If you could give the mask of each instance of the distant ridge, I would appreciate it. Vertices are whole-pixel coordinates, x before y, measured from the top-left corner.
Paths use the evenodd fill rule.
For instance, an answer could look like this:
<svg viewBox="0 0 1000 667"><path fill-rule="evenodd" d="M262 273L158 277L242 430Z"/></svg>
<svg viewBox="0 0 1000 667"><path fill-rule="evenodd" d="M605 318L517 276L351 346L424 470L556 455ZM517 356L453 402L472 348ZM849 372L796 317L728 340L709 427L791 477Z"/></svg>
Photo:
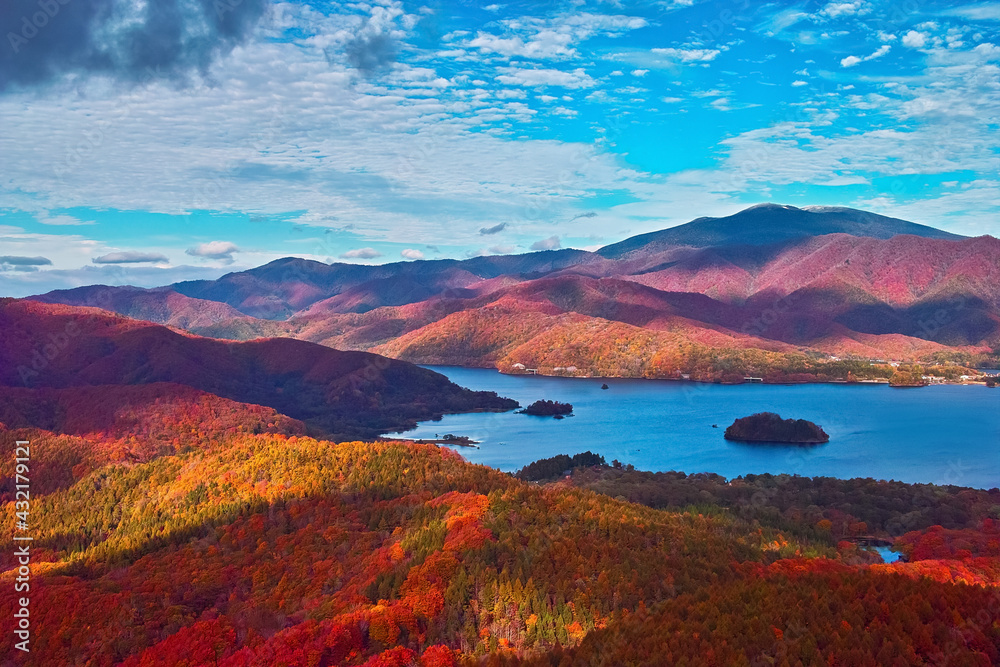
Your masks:
<svg viewBox="0 0 1000 667"><path fill-rule="evenodd" d="M92 285L63 290L56 290L47 294L36 296L31 300L53 304L101 308L132 318L184 329L193 329L210 325L218 321L242 316L241 312L224 303L189 297L167 288L144 289L132 286L120 286Z"/></svg>
<svg viewBox="0 0 1000 667"><path fill-rule="evenodd" d="M610 259L618 259L641 248L649 250L672 246L708 247L734 245L767 245L799 238L838 233L881 239L888 239L896 235L905 234L934 239L959 240L965 237L927 226L851 208L814 206L799 208L791 206L768 203L750 207L730 216L718 218L703 217L675 227L636 236L600 249L597 254Z"/></svg>
<svg viewBox="0 0 1000 667"><path fill-rule="evenodd" d="M991 236L967 238L922 225L847 208L782 206L766 203L724 218L702 218L674 228L639 236L594 252L566 249L514 255L357 265L286 258L215 280L185 282L151 290L128 287L99 287L60 291L37 297L41 301L101 307L217 339L295 338L342 350L365 351L423 364L564 369L565 373L637 377L675 377L708 358L732 360L697 377L716 380L738 364L746 376L780 379L782 369L802 366L802 356L933 361L947 359L983 363L1000 356L1000 240Z"/></svg>

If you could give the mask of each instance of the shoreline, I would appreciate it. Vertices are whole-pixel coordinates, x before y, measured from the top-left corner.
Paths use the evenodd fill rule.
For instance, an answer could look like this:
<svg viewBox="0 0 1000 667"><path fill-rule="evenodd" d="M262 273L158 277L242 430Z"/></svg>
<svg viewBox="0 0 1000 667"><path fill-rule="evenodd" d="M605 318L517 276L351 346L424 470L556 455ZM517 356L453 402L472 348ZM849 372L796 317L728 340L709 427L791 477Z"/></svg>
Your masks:
<svg viewBox="0 0 1000 667"><path fill-rule="evenodd" d="M663 473L682 473L689 477L700 475L714 475L724 480L727 486L738 480L754 477L770 476L776 478L783 476L812 480L823 479L832 479L842 481L861 481L872 480L879 483L898 484L921 487L969 489L988 492L997 486L978 486L966 484L946 484L924 481L909 481L888 477L863 476L859 475L843 477L831 475L812 475L796 473L770 472L750 472L729 476L716 472L708 471L690 472L674 469L662 470L634 467L634 472L658 474ZM431 444L431 440L406 438L378 437L374 441L412 442L419 444ZM506 471L499 467L485 463L477 463L513 477L518 470ZM778 445L783 445L793 449L798 446L814 446L827 443L809 443L804 445L797 443L772 443ZM753 445L762 443L751 441L732 441ZM478 443L468 448L482 450Z"/></svg>
<svg viewBox="0 0 1000 667"><path fill-rule="evenodd" d="M987 387L986 381L949 381L920 384L892 384L888 379L880 380L859 380L855 381L839 380L826 380L783 382L754 381L730 382L663 377L619 376L584 375L570 375L538 373L514 373L488 367L468 366L449 366L435 365L441 367L494 370L499 374L514 377L531 377L554 378L572 380L632 380L686 383L705 385L738 386L745 385L792 386L820 384L827 385L845 385L886 386L896 388L916 388L934 386L980 386Z"/></svg>
<svg viewBox="0 0 1000 667"><path fill-rule="evenodd" d="M373 441L390 441L411 442L415 444L431 444L447 446L455 446L473 449L481 449L479 441L475 441L465 436L454 439L430 438L413 438L395 437L387 435L380 435ZM455 414L472 414L470 413L452 413Z"/></svg>
<svg viewBox="0 0 1000 667"><path fill-rule="evenodd" d="M476 370L491 370L508 377L536 377L572 380L591 380L606 381L619 380L656 381L728 386L755 385L778 386L793 386L818 384L827 385L843 385L890 386L894 388L915 388L933 386L987 386L985 378L1000 378L1000 375L982 374L983 380L929 382L925 384L903 385L892 385L888 378L873 380L869 379L850 381L845 379L786 382L751 381L729 382L710 380L698 380L687 378L628 376L580 375L569 375L538 372L532 373L504 371L494 366L484 366L433 363L411 362L423 368L433 370L437 368L450 368ZM475 412L504 412L499 410L478 409Z"/></svg>

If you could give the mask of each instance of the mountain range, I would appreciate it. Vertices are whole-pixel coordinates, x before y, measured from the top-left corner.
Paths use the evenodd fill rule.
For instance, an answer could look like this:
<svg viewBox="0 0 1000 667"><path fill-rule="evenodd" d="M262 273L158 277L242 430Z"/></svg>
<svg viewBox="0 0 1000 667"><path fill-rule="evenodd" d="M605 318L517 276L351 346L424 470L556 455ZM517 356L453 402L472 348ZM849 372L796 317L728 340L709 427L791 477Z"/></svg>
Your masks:
<svg viewBox="0 0 1000 667"><path fill-rule="evenodd" d="M343 350L370 351L413 362L538 369L544 373L719 379L726 372L788 378L789 374L844 376L846 369L815 365L827 357L971 362L1000 348L1000 241L992 237L967 238L910 222L848 208L783 206L765 203L724 218L701 218L677 227L633 237L594 252L563 250L457 260L432 260L365 266L286 258L210 281L189 281L153 289L95 286L53 292L31 298L43 302L95 307L220 339L296 338Z"/></svg>
<svg viewBox="0 0 1000 667"><path fill-rule="evenodd" d="M995 620L1000 579L1000 489L762 474L729 479L707 472L643 472L590 451L535 461L515 475L465 461L451 448L375 437L448 412L512 409L515 401L465 389L402 358L494 365L510 371L527 362L547 372L669 376L683 368L698 376L737 374L767 367L787 377L861 371L861 362L829 360L819 349L892 350L901 355L972 356L996 335L996 239L934 238L941 233L855 212L781 209L775 220L819 220L826 234L784 237L782 223L753 240L738 231L767 207L719 221L696 221L687 229L594 253L575 251L364 267L286 259L223 278L156 289L88 287L29 300L0 298L0 433L13 455L0 458L0 492L6 535L18 548L0 552L0 607L18 619L19 664L223 667L413 667L599 665L1000 665L1000 627ZM887 565L867 544L891 545L902 560ZM721 244L714 230L727 229L735 242Z"/></svg>

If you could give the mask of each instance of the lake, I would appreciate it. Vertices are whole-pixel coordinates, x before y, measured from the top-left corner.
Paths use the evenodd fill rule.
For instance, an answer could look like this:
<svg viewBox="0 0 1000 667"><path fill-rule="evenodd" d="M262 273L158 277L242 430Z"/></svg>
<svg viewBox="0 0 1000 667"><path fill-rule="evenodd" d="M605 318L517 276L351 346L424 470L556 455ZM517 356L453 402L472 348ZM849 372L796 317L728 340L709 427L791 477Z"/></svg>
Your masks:
<svg viewBox="0 0 1000 667"><path fill-rule="evenodd" d="M990 488L1000 485L1000 390L977 386L943 385L904 389L872 384L727 385L649 380L593 379L504 375L489 369L428 366L460 385L478 390L491 390L527 405L541 398L573 403L575 416L560 420L509 413L480 413L445 416L441 422L423 422L404 436L429 439L438 434L466 435L481 443L478 448L455 447L467 460L512 472L535 460L563 453L570 455L588 450L643 470L659 471L714 472L730 478L749 473L787 473L807 476L860 477ZM785 418L803 418L819 424L830 436L829 444L807 447L733 443L722 438L725 428L737 418L761 411L776 412ZM611 389L600 389L605 380Z"/></svg>
<svg viewBox="0 0 1000 667"><path fill-rule="evenodd" d="M885 563L892 563L898 561L900 557L900 552L895 551L888 547L879 546L874 548L874 549L882 558Z"/></svg>

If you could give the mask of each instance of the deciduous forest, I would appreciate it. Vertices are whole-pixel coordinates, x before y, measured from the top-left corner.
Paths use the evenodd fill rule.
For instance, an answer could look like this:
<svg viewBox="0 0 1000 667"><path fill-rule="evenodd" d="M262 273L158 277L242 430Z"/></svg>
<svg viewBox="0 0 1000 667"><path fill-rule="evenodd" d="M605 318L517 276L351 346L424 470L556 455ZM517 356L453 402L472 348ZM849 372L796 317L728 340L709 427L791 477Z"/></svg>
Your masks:
<svg viewBox="0 0 1000 667"><path fill-rule="evenodd" d="M331 442L302 436L302 425L262 408L181 392L169 386L142 387L144 408L126 408L97 425L64 418L47 425L63 433L17 423L30 421L15 391L5 402L4 438L31 440L33 465L58 482L39 488L33 530L32 619L37 635L25 665L302 665L466 665L684 664L989 665L1000 659L998 516L1000 491L766 476L727 481L716 476L637 472L590 453L535 464L517 477L465 462L450 449L400 442ZM909 562L884 565L856 539L871 534L892 538ZM5 551L0 599L4 613L14 608L14 561ZM13 534L13 470L3 465L4 534ZM44 395L52 403L86 399L53 391ZM127 435L138 418L147 430Z"/></svg>

